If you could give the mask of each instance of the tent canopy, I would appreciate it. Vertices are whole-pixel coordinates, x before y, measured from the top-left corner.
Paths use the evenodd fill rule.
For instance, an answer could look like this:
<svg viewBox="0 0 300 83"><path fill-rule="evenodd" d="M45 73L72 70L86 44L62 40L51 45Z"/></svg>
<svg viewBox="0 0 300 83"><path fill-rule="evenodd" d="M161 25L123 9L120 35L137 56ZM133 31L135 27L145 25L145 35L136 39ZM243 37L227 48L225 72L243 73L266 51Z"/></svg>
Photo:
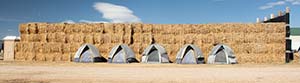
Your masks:
<svg viewBox="0 0 300 83"><path fill-rule="evenodd" d="M201 64L205 63L204 58L204 57L201 50L196 46L191 44L187 44L183 46L178 52L176 58L176 63L181 64Z"/></svg>
<svg viewBox="0 0 300 83"><path fill-rule="evenodd" d="M158 44L152 44L146 48L142 54L142 62L145 63L169 63L169 61L170 63L169 58L166 51L163 47Z"/></svg>
<svg viewBox="0 0 300 83"><path fill-rule="evenodd" d="M138 62L135 57L135 55L131 48L130 49L127 45L123 44L119 44L121 45L118 45L112 48L112 49L109 54L108 61L110 63L129 63Z"/></svg>
<svg viewBox="0 0 300 83"><path fill-rule="evenodd" d="M215 46L211 51L208 58L208 63L211 64L236 64L237 62L234 54L232 49L226 45L222 44L219 44Z"/></svg>
<svg viewBox="0 0 300 83"><path fill-rule="evenodd" d="M85 44L81 46L76 53L74 57L74 62L106 62L107 60L103 57L101 56L97 48L94 46L90 44Z"/></svg>

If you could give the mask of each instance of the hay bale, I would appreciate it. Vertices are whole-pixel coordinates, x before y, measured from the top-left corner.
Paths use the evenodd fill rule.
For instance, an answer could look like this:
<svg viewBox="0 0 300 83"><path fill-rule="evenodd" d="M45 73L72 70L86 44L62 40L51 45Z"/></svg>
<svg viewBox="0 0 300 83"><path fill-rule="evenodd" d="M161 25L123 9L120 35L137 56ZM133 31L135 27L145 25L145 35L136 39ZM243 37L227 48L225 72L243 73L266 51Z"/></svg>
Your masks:
<svg viewBox="0 0 300 83"><path fill-rule="evenodd" d="M28 30L29 34L36 34L37 32L37 24L35 23L28 23Z"/></svg>
<svg viewBox="0 0 300 83"><path fill-rule="evenodd" d="M104 23L96 23L98 24L94 24L92 25L93 31L93 32L98 33L103 33L104 29Z"/></svg>
<svg viewBox="0 0 300 83"><path fill-rule="evenodd" d="M29 40L29 34L20 34L20 36L21 40L19 41L24 42L28 42Z"/></svg>
<svg viewBox="0 0 300 83"><path fill-rule="evenodd" d="M44 54L45 58L45 61L47 61L51 62L55 60L55 59L54 55L55 57L54 53L46 53Z"/></svg>
<svg viewBox="0 0 300 83"><path fill-rule="evenodd" d="M72 31L76 31L72 29L76 29L74 27L76 26L73 24L65 24L65 27L64 31L66 34L70 34L75 33Z"/></svg>
<svg viewBox="0 0 300 83"><path fill-rule="evenodd" d="M132 29L135 34L138 33L142 33L142 24L138 23L136 24L131 24Z"/></svg>
<svg viewBox="0 0 300 83"><path fill-rule="evenodd" d="M54 59L54 61L62 61L62 53L53 53Z"/></svg>
<svg viewBox="0 0 300 83"><path fill-rule="evenodd" d="M65 33L63 32L57 32L55 35L55 42L61 43L65 43L66 42Z"/></svg>
<svg viewBox="0 0 300 83"><path fill-rule="evenodd" d="M36 61L36 57L35 53L31 52L27 52L25 53L26 55L26 61Z"/></svg>
<svg viewBox="0 0 300 83"><path fill-rule="evenodd" d="M47 29L46 29L48 25L47 23L37 23L37 33L39 34L43 33L47 33Z"/></svg>
<svg viewBox="0 0 300 83"><path fill-rule="evenodd" d="M28 42L40 42L41 40L39 36L41 35L37 34L29 34L28 37Z"/></svg>
<svg viewBox="0 0 300 83"><path fill-rule="evenodd" d="M94 39L93 35L95 34L88 34L84 36L84 41L85 43L94 44Z"/></svg>
<svg viewBox="0 0 300 83"><path fill-rule="evenodd" d="M48 37L47 33L40 33L42 34L37 34L38 38L39 38L39 42L43 42L46 43L48 39L47 35Z"/></svg>
<svg viewBox="0 0 300 83"><path fill-rule="evenodd" d="M62 53L67 53L71 52L71 44L69 43L65 43L67 44L63 44L62 47Z"/></svg>
<svg viewBox="0 0 300 83"><path fill-rule="evenodd" d="M60 43L48 43L49 47L48 48L50 49L50 53L55 53L59 52L60 54L62 51L62 45L64 44Z"/></svg>
<svg viewBox="0 0 300 83"><path fill-rule="evenodd" d="M114 33L121 34L119 35L124 35L125 29L125 25L124 24L116 23L118 24L114 24Z"/></svg>
<svg viewBox="0 0 300 83"><path fill-rule="evenodd" d="M48 33L47 36L47 42L56 42L56 33Z"/></svg>
<svg viewBox="0 0 300 83"><path fill-rule="evenodd" d="M36 53L36 61L46 61L45 55L42 53Z"/></svg>
<svg viewBox="0 0 300 83"><path fill-rule="evenodd" d="M152 29L153 25L151 24L143 24L142 27L142 33L151 33L152 31Z"/></svg>
<svg viewBox="0 0 300 83"><path fill-rule="evenodd" d="M102 35L101 33L95 33L93 36L93 40L95 44L103 44L102 38L101 34Z"/></svg>
<svg viewBox="0 0 300 83"><path fill-rule="evenodd" d="M24 23L20 24L19 25L19 30L21 34L28 34L29 32L28 28L28 24L22 24Z"/></svg>
<svg viewBox="0 0 300 83"><path fill-rule="evenodd" d="M15 60L18 61L25 61L25 56L23 52L15 52Z"/></svg>
<svg viewBox="0 0 300 83"><path fill-rule="evenodd" d="M88 34L93 32L93 24L83 24L81 27L82 33L88 33Z"/></svg>
<svg viewBox="0 0 300 83"><path fill-rule="evenodd" d="M71 53L64 53L63 55L62 53L61 61L71 61L72 58L70 57L74 55L71 55Z"/></svg>
<svg viewBox="0 0 300 83"><path fill-rule="evenodd" d="M105 23L104 25L104 29L103 33L114 33L114 29L113 24L109 23Z"/></svg>

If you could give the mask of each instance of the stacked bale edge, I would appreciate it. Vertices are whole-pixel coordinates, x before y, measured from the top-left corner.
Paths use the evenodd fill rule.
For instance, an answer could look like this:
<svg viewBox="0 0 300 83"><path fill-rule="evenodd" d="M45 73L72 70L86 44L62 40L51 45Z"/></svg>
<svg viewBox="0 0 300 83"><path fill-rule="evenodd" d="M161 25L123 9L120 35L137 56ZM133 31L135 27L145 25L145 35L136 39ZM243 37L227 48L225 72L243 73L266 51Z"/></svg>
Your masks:
<svg viewBox="0 0 300 83"><path fill-rule="evenodd" d="M285 63L285 34L286 32L284 23L268 23L246 24L138 24L112 24L108 23L86 24L81 23L77 24L51 23L53 24L45 23L27 23L25 24L20 24L19 29L21 38L20 42L16 43L16 47L15 51L16 55L16 60L27 61L71 61L78 48L85 43L89 43L94 45L98 48L100 53L107 59L108 54L112 47L118 44L124 43L131 47L139 60L141 58L141 54L147 46L153 43L161 44L167 51L171 61L175 61L177 51L185 44L195 44L202 50L206 59L214 44L221 43L227 44L229 46L233 49L239 63Z"/></svg>

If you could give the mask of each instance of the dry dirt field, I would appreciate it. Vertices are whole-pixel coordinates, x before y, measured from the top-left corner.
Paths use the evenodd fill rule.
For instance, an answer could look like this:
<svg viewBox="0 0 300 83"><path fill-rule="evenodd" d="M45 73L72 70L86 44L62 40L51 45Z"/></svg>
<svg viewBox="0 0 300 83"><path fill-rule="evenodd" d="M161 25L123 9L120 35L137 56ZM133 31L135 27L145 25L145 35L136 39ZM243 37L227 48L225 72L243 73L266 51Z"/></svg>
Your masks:
<svg viewBox="0 0 300 83"><path fill-rule="evenodd" d="M262 64L258 65L249 64L227 65L209 65L205 64L201 65L190 65L168 64L118 64L96 63L83 63L61 62L6 62L0 61L0 83L125 83L123 82L132 83L300 83L300 64L270 64L266 65Z"/></svg>

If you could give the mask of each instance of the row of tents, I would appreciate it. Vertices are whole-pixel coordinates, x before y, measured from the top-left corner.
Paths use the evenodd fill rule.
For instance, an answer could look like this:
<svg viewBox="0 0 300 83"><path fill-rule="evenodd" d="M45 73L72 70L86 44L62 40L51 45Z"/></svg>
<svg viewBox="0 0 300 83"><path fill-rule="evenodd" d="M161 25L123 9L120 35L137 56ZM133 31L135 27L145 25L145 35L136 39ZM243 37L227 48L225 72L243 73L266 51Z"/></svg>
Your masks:
<svg viewBox="0 0 300 83"><path fill-rule="evenodd" d="M74 57L74 62L98 62L119 63L138 63L139 61L135 58L135 54L131 48L124 44L116 45L118 46L113 47L109 54L109 55L108 59L106 59L102 56L101 55L96 47L90 44L85 44L79 48ZM196 46L191 44L187 44L182 47L178 52L176 58L176 63L179 64L204 64L205 60L202 52L201 49ZM234 54L233 55L233 50L229 47L223 44L219 44L214 47L209 55L207 63L210 64L235 64L238 62L237 61ZM146 48L142 54L141 62L144 63L172 63L169 59L168 55L166 51L161 45L157 44L152 44Z"/></svg>

